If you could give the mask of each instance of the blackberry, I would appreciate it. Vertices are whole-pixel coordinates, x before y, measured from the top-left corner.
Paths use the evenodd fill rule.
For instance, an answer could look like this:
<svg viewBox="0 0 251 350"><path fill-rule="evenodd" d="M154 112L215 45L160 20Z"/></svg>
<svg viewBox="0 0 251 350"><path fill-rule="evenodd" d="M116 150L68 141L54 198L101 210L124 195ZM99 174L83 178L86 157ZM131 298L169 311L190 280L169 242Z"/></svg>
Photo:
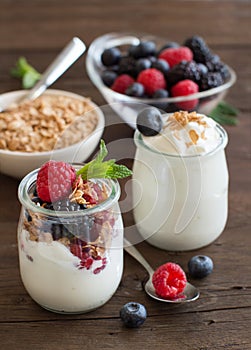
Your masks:
<svg viewBox="0 0 251 350"><path fill-rule="evenodd" d="M137 72L136 61L133 57L127 56L123 56L120 61L120 62L118 66L118 75L127 74L135 78L137 76Z"/></svg>
<svg viewBox="0 0 251 350"><path fill-rule="evenodd" d="M74 222L74 220L64 222L62 219L62 223L55 222L49 223L44 223L42 229L42 231L49 232L51 232L52 235L54 240L58 240L61 238L66 237L70 239L74 237L76 237L82 240L91 241L92 241L92 236L91 231L93 226L94 220L85 214L84 216L80 218L76 218Z"/></svg>
<svg viewBox="0 0 251 350"><path fill-rule="evenodd" d="M223 82L224 82L220 73L214 72L209 72L208 74L202 77L199 86L200 84L200 90L202 91L209 90L209 89L217 87L223 84Z"/></svg>
<svg viewBox="0 0 251 350"><path fill-rule="evenodd" d="M226 64L221 61L218 56L214 55L212 59L206 62L205 64L209 72L221 73L220 74L222 78L224 82L225 81L230 77L230 73L228 68Z"/></svg>
<svg viewBox="0 0 251 350"><path fill-rule="evenodd" d="M174 85L178 82L182 80L188 79L193 81L197 83L199 82L201 78L202 72L200 67L196 62L192 61L186 62L188 61L181 61L180 63L176 65L166 74L166 78L168 86L170 87Z"/></svg>
<svg viewBox="0 0 251 350"><path fill-rule="evenodd" d="M206 65L201 63L198 63L197 65L201 73L201 76L206 75L208 73L208 69Z"/></svg>
<svg viewBox="0 0 251 350"><path fill-rule="evenodd" d="M204 63L210 60L210 58L212 55L212 54L209 48L202 37L198 36L195 35L185 40L184 45L191 49L191 50L193 53L193 59L198 63Z"/></svg>

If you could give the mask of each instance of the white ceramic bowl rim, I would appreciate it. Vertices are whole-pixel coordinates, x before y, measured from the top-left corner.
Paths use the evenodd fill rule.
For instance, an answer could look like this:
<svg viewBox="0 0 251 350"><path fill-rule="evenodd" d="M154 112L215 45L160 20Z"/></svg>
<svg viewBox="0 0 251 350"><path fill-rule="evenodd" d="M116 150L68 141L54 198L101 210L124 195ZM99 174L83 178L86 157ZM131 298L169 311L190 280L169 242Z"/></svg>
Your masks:
<svg viewBox="0 0 251 350"><path fill-rule="evenodd" d="M187 101L195 99L199 99L215 95L231 87L236 82L236 72L226 64L230 74L230 78L223 84L217 87L204 91L185 96L162 98L157 99L149 98L137 98L118 93L105 86L99 74L104 68L101 62L101 55L104 49L116 46L127 45L135 45L141 41L139 40L161 40L166 43L169 40L147 34L121 33L117 33L115 32L106 34L95 39L91 44L88 50L86 61L86 66L89 77L104 95L111 95L119 101L150 104L154 102L163 103L174 103L183 101Z"/></svg>
<svg viewBox="0 0 251 350"><path fill-rule="evenodd" d="M0 149L0 154L8 155L12 156L14 155L16 156L21 155L22 157L41 156L45 156L53 153L54 154L60 153L65 150L69 150L74 148L86 141L100 128L104 128L104 117L103 113L99 107L94 102L90 100L89 104L93 106L92 112L94 109L98 116L98 122L95 128L85 139L63 148L53 149L48 151L36 152L28 152L16 151L6 150ZM79 99L87 99L86 97L70 92L63 90L51 89L47 89L44 94L51 95L63 95L74 98ZM0 95L1 99L8 95L17 94L19 98L28 91L24 90L16 90L14 91L7 92ZM86 112L87 113L90 111Z"/></svg>

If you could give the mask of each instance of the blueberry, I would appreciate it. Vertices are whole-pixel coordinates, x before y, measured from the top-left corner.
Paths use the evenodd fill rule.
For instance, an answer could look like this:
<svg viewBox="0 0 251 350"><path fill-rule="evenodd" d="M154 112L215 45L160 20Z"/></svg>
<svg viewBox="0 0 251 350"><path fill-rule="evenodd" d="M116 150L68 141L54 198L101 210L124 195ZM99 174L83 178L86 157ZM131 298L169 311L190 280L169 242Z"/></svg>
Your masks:
<svg viewBox="0 0 251 350"><path fill-rule="evenodd" d="M127 94L125 95L136 97L142 97L144 94L144 86L141 84L136 82L134 83L127 88L125 92Z"/></svg>
<svg viewBox="0 0 251 350"><path fill-rule="evenodd" d="M155 56L149 56L148 59L152 62L150 63L156 62L158 58Z"/></svg>
<svg viewBox="0 0 251 350"><path fill-rule="evenodd" d="M165 74L169 71L170 67L167 61L166 61L162 59L157 59L156 61L152 63L152 68L155 68L162 72L164 74Z"/></svg>
<svg viewBox="0 0 251 350"><path fill-rule="evenodd" d="M211 273L212 273L213 269L213 262L211 258L207 256L201 255L196 255L198 256L194 256L189 260L188 265L189 274L193 277L196 278L201 278L205 277Z"/></svg>
<svg viewBox="0 0 251 350"><path fill-rule="evenodd" d="M115 47L107 49L105 49L102 54L101 59L102 63L106 66L109 66L116 65L119 61L121 57L121 54L119 49Z"/></svg>
<svg viewBox="0 0 251 350"><path fill-rule="evenodd" d="M111 86L117 77L117 74L113 71L111 71L107 70L102 73L101 77L105 85L109 87Z"/></svg>
<svg viewBox="0 0 251 350"><path fill-rule="evenodd" d="M152 63L151 62L149 59L145 58L141 58L136 61L136 67L137 73L139 73L143 70L150 68Z"/></svg>
<svg viewBox="0 0 251 350"><path fill-rule="evenodd" d="M145 321L147 317L147 313L146 308L142 304L135 302L129 302L122 307L120 311L120 315L121 319L125 325L127 327L132 328L136 328L142 325Z"/></svg>
<svg viewBox="0 0 251 350"><path fill-rule="evenodd" d="M140 112L139 113L137 117L137 129L145 136L154 136L158 134L161 130L163 125L162 117L160 112L157 108L151 107L147 107L149 108L146 108Z"/></svg>
<svg viewBox="0 0 251 350"><path fill-rule="evenodd" d="M158 99L167 98L169 95L168 91L164 89L157 89L153 95L153 99ZM165 111L168 106L168 102L155 102L151 104L157 108Z"/></svg>
<svg viewBox="0 0 251 350"><path fill-rule="evenodd" d="M158 89L158 91L157 89L153 95L153 98L167 98L169 95L168 91L164 89Z"/></svg>
<svg viewBox="0 0 251 350"><path fill-rule="evenodd" d="M133 56L135 58L141 58L151 56L156 54L156 46L154 42L150 41L141 41L138 45L134 46L131 46L129 50L129 55Z"/></svg>
<svg viewBox="0 0 251 350"><path fill-rule="evenodd" d="M163 45L159 51L159 53L164 50L170 48L177 48L181 46L176 42L167 42L167 43Z"/></svg>

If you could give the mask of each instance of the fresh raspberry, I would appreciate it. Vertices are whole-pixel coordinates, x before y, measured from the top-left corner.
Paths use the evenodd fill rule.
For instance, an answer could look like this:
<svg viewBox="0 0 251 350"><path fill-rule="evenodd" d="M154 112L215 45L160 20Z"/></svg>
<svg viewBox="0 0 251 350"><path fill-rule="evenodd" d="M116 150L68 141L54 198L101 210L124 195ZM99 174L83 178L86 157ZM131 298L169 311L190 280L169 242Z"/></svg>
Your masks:
<svg viewBox="0 0 251 350"><path fill-rule="evenodd" d="M191 61L193 58L193 53L190 48L183 46L176 48L168 48L160 52L159 59L162 59L168 62L169 66L172 67L182 61Z"/></svg>
<svg viewBox="0 0 251 350"><path fill-rule="evenodd" d="M43 165L40 169L38 173L37 180L37 192L40 199L47 202L54 202L64 198L71 192L72 185L76 178L76 173L74 168L70 165L62 161L58 161L50 160Z"/></svg>
<svg viewBox="0 0 251 350"><path fill-rule="evenodd" d="M121 74L121 75L117 77L111 87L111 89L118 93L125 94L125 92L130 85L133 84L134 80L130 75L126 74Z"/></svg>
<svg viewBox="0 0 251 350"><path fill-rule="evenodd" d="M148 69L142 70L138 76L137 81L137 82L142 84L144 87L147 94L151 96L156 92L154 91L161 89L165 89L166 87L166 83L165 79L164 74L155 68L150 68Z"/></svg>
<svg viewBox="0 0 251 350"><path fill-rule="evenodd" d="M191 80L187 79L185 79L175 84L171 89L171 94L173 97L184 96L185 96L199 92L199 88L198 84L197 84ZM184 110L188 110L188 111L193 109L197 106L198 102L198 99L194 99L182 102L178 102L176 103L178 107Z"/></svg>
<svg viewBox="0 0 251 350"><path fill-rule="evenodd" d="M187 281L185 273L179 265L174 263L169 262L160 266L154 273L152 279L156 294L163 298L168 299L174 299L182 297L182 294L185 288Z"/></svg>

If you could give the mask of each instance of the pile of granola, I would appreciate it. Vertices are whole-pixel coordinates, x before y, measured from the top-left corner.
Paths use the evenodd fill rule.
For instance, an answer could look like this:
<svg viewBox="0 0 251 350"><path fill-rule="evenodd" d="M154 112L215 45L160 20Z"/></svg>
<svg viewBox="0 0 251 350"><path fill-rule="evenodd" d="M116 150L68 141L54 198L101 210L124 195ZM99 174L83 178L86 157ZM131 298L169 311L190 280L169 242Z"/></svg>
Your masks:
<svg viewBox="0 0 251 350"><path fill-rule="evenodd" d="M88 98L81 100L76 98L60 95L51 95L47 94L40 97L33 101L27 101L17 106L13 107L10 111L6 112L0 113L0 149L13 151L30 152L38 152L49 151L69 146L86 138L96 128L98 121L98 116Z"/></svg>

